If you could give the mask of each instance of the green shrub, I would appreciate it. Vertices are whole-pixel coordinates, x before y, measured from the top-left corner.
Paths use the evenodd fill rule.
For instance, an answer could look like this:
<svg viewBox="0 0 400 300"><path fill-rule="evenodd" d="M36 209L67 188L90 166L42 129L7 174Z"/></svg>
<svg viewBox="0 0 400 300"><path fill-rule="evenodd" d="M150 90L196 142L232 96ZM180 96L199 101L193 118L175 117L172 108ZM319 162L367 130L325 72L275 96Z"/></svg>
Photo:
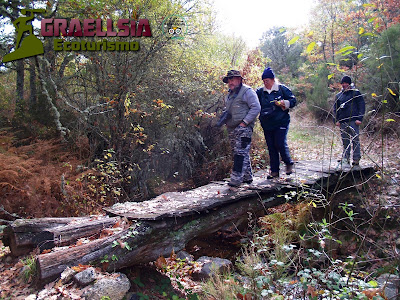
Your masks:
<svg viewBox="0 0 400 300"><path fill-rule="evenodd" d="M314 77L310 77L310 81L313 87L310 92L307 92L307 99L306 101L308 109L310 110L317 120L323 121L327 119L331 115L331 111L333 103L333 95L330 94L328 89L329 85L328 78L329 70L324 66L319 69Z"/></svg>

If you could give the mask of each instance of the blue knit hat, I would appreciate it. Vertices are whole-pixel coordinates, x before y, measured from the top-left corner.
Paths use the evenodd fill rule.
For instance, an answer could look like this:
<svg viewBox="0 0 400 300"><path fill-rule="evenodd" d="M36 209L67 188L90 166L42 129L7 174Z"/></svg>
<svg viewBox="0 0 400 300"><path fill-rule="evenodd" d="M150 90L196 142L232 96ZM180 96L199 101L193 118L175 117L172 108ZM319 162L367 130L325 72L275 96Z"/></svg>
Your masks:
<svg viewBox="0 0 400 300"><path fill-rule="evenodd" d="M275 75L273 71L269 66L268 68L266 68L263 72L262 76L262 80L266 79L267 78L275 78Z"/></svg>

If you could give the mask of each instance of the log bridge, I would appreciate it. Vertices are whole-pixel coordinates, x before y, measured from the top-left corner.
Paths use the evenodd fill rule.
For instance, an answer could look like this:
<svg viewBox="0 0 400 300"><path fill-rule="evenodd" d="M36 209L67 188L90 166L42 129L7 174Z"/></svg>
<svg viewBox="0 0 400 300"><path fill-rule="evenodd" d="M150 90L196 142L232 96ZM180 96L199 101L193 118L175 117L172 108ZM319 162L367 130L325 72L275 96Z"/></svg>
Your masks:
<svg viewBox="0 0 400 300"><path fill-rule="evenodd" d="M13 256L25 255L37 248L41 254L36 255L37 277L38 281L43 284L54 280L68 267L88 264L101 267L107 271L114 271L126 267L156 260L160 256L168 256L173 251L181 251L190 240L216 232L227 225L237 225L248 220L248 211L255 216L265 215L266 209L283 203L289 200L297 200L306 193L310 197L316 197L316 201L323 201L336 191L342 190L349 186L367 181L374 173L373 166L358 166L350 168L338 167L336 162L324 161L300 161L295 163L294 174L269 181L266 170L257 172L251 185L244 185L236 189L229 188L226 181L212 182L204 186L183 192L168 192L146 201L118 203L110 207L104 208L105 214L85 217L59 218L18 219L4 229L2 239L4 245L9 246Z"/></svg>

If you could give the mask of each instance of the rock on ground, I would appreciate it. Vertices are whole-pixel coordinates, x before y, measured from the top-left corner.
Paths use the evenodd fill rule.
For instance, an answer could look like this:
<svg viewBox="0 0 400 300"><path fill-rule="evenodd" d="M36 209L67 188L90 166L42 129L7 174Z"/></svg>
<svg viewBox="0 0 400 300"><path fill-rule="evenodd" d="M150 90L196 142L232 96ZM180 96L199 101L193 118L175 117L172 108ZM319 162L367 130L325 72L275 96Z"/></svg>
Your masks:
<svg viewBox="0 0 400 300"><path fill-rule="evenodd" d="M125 274L121 273L116 273L111 276L107 277L97 280L93 286L85 293L85 300L99 300L103 297L109 297L114 300L122 300L129 290L131 285L129 280Z"/></svg>
<svg viewBox="0 0 400 300"><path fill-rule="evenodd" d="M200 270L201 271L195 272L192 274L194 280L201 280L206 279L210 277L215 273L219 273L228 272L233 266L232 262L226 259L216 258L212 257L202 256L196 262L203 264Z"/></svg>

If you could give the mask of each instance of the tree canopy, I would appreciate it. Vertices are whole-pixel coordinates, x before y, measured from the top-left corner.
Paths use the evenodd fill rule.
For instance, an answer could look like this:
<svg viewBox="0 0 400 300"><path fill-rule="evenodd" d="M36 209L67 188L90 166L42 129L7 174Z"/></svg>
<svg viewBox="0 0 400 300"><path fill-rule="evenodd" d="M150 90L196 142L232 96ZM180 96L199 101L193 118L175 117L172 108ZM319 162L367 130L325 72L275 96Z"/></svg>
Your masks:
<svg viewBox="0 0 400 300"><path fill-rule="evenodd" d="M48 11L40 18L77 19L103 19L103 29L107 31L105 19L116 21L122 19L134 20L143 33L139 20L148 19L152 36L126 36L124 42L136 42L141 47L136 51L54 51L54 40L73 43L87 42L87 36L40 37L46 50L44 55L20 60L2 65L1 72L2 77L0 102L2 124L10 122L37 136L46 133L59 138L71 147L83 139L87 141L89 152L88 163L101 169L108 165L103 171L118 189L114 197L118 198L122 194L129 198L142 199L150 196L155 186L164 180L182 176L193 178L199 184L213 172L209 169L221 162L221 152L226 154L227 144L220 138L222 133L213 128L216 115L221 112L226 87L221 80L226 71L233 68L242 70L249 84L255 88L261 84L260 75L265 66L271 66L283 83L291 87L300 100L307 102L307 107L321 119L328 117L332 98L344 73L351 76L356 84L365 94L370 107L379 112L384 111L399 112L399 31L398 2L390 0L354 1L318 0L308 26L301 30L293 28L267 28L257 49L249 50L242 39L230 37L217 32L212 3L196 0L183 1L155 0L105 1L65 0L61 1L0 1L2 25L16 20L22 7L36 8L45 6ZM182 38L175 38L164 31L169 17L181 21ZM1 41L1 55L9 52L13 46L13 39L4 37ZM89 41L101 44L105 38L96 35ZM109 36L107 40L115 43L119 38Z"/></svg>

